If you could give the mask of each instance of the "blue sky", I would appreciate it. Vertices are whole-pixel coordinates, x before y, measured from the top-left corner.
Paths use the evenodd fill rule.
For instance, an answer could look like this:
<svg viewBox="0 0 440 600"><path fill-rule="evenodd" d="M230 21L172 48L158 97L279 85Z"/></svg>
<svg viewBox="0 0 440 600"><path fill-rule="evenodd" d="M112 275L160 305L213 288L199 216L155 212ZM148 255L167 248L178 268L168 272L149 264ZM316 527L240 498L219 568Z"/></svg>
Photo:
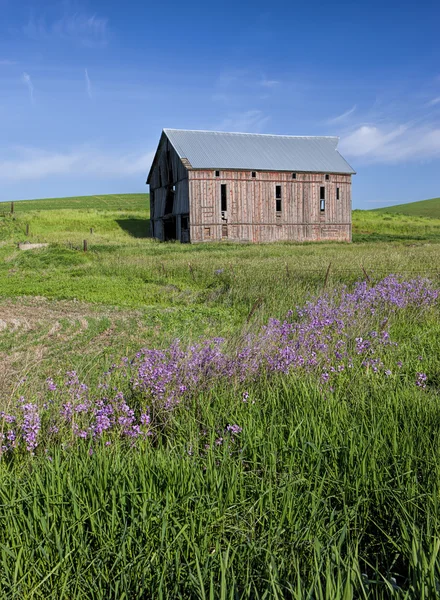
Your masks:
<svg viewBox="0 0 440 600"><path fill-rule="evenodd" d="M438 34L440 3L422 1L416 4L403 1L337 2L232 2L212 3L192 1L163 3L126 0L32 1L0 0L0 200L146 191L145 180L162 127L302 135L339 135L339 150L357 172L353 184L353 207L368 208L440 196L440 45Z"/></svg>

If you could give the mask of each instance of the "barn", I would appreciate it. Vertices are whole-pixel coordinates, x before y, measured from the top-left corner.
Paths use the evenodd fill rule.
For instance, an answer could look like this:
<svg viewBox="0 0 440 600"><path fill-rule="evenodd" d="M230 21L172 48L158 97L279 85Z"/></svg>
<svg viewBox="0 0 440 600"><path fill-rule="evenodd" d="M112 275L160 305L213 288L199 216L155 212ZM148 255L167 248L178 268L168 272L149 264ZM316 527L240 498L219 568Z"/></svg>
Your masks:
<svg viewBox="0 0 440 600"><path fill-rule="evenodd" d="M337 150L338 137L311 137L164 129L147 180L150 187L151 235L161 241L176 240L190 243L227 240L237 242L307 241L329 240L351 242L351 177L355 172Z"/></svg>

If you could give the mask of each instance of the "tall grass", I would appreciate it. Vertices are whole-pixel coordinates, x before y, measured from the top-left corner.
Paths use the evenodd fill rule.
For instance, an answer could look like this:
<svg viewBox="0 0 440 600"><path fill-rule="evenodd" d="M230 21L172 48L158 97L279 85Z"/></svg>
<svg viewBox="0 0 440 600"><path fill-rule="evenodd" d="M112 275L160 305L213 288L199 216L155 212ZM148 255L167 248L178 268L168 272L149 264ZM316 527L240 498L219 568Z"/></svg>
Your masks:
<svg viewBox="0 0 440 600"><path fill-rule="evenodd" d="M411 224L354 214L359 236L388 236L392 243L239 245L217 244L194 247L159 243L140 237L147 215L140 209L122 215L113 203L111 210L27 212L0 221L0 319L15 318L14 305L20 306L31 323L26 330L6 328L0 334L0 360L25 348L32 353L46 344L47 360L36 365L0 409L21 416L19 425L31 450L8 439L0 463L0 599L158 598L286 598L320 600L396 598L426 600L440 596L440 531L439 508L440 474L440 325L438 303L422 306L419 301L393 312L363 315L360 303L356 319L347 318L348 344L354 358L352 368L337 369L339 362L325 362L325 337L309 338L321 348L317 362L310 347L308 368L261 368L245 381L235 374L200 381L168 411L152 406L152 389L132 386L145 354L130 363L141 343L165 350L172 338L180 337L183 349L202 337L224 335L228 352L238 352L272 317L283 318L287 311L328 289L351 287L366 272L372 283L392 271L407 276L428 270L438 288L436 223ZM65 368L77 369L82 380L110 401L121 389L137 414L150 408L149 435L124 436L115 428L99 437L76 435L74 426L54 428L67 399L36 384L51 374L58 383ZM376 355L357 353L374 325L399 345L380 345ZM101 371L128 352L130 370L113 370L108 390L96 387ZM25 223L30 222L30 241L50 241L49 249L22 254L14 244L25 239ZM69 311L86 321L74 361L68 349L77 321L69 321ZM291 355L292 345L274 353L273 342L260 364ZM35 409L41 416L39 444L32 446ZM89 253L74 249L89 236ZM44 316L44 324L28 316L33 310ZM2 435L13 426L3 416ZM317 319L323 337L328 324ZM60 329L51 331L55 314ZM110 329L105 345L100 339Z"/></svg>
<svg viewBox="0 0 440 600"><path fill-rule="evenodd" d="M439 456L438 443L440 416L438 402L395 385L368 385L347 381L347 388L325 398L311 382L290 378L254 387L250 395L256 402L245 405L225 388L199 399L197 411L177 413L169 437L156 447L144 442L134 448L118 443L94 448L92 456L86 448L55 449L31 463L2 465L0 493L1 594L6 598L235 598L399 598L430 599L436 597L439 578ZM243 430L234 442L215 447L213 423L232 418L242 423ZM197 432L202 425L206 430L207 451Z"/></svg>
<svg viewBox="0 0 440 600"><path fill-rule="evenodd" d="M440 480L439 325L437 304L428 303L422 311L414 302L403 304L392 280L388 288L377 287L379 306L364 323L367 330L375 320L388 328L395 344L378 345L383 366L375 370L376 361L364 341L347 338L347 347L352 347L353 368L339 371L330 382L322 383L320 362L312 369L263 371L245 385L223 378L202 386L167 413L166 422L153 414L152 435L125 438L115 435L86 439L65 434L41 441L33 459L20 453L20 447L4 455L0 470L0 587L5 598L139 598L387 598L429 599L437 597L440 573L439 488ZM321 320L331 314L340 339L340 313L320 300L307 311L311 328L310 349L321 347L331 324ZM348 313L374 291L364 287L359 296L349 296ZM381 310L382 298L397 308L390 313ZM352 321L354 337L363 308L359 308ZM152 402L141 390L140 403ZM420 370L428 375L420 381Z"/></svg>

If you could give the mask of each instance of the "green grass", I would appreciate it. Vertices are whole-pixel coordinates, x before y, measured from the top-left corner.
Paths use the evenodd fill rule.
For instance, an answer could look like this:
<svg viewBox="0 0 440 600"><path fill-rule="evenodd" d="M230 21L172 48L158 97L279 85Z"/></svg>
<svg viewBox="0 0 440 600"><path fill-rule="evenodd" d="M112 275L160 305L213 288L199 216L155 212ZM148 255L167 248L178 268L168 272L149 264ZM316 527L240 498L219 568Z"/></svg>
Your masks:
<svg viewBox="0 0 440 600"><path fill-rule="evenodd" d="M122 194L86 196L58 198L27 200L14 201L14 213L18 214L42 210L77 210L86 211L90 209L105 211L109 210L114 211L141 211L146 209L149 204L149 196L146 192L145 194ZM11 202L0 203L0 214L3 212L10 212L11 206Z"/></svg>
<svg viewBox="0 0 440 600"><path fill-rule="evenodd" d="M413 217L423 217L436 219L440 219L440 197L431 199L409 203L396 205L388 207L377 209L374 211L381 214L385 213L390 214L396 214L407 215Z"/></svg>
<svg viewBox="0 0 440 600"><path fill-rule="evenodd" d="M440 240L440 217L411 215L396 213L376 211L365 211L355 210L353 213L353 241L358 242L363 242L367 241L376 242L380 241L385 242L391 242L430 241L434 242Z"/></svg>
<svg viewBox="0 0 440 600"><path fill-rule="evenodd" d="M435 390L416 390L412 371L420 368L417 353L424 353L423 370L439 374L440 329L436 311L422 315L404 314L393 323L393 338L401 342L396 356L405 366L390 379L376 379L356 371L341 379L334 394L327 398L312 381L287 376L255 383L245 404L232 386L214 388L174 414L160 443L95 445L91 457L87 446L53 447L30 461L4 462L0 471L0 541L1 549L0 588L4 598L126 598L139 597L175 598L314 598L318 599L385 598L428 600L435 598L440 575L439 551L440 421L440 406ZM218 447L214 444L218 429L234 421L244 428L237 440Z"/></svg>
<svg viewBox="0 0 440 600"><path fill-rule="evenodd" d="M430 599L438 597L440 578L439 548L440 432L440 321L437 307L428 311L406 311L393 321L391 332L399 347L390 351L389 360L402 360L403 368L380 380L358 369L344 375L332 395L326 396L313 378L280 377L253 382L248 403L234 385L217 385L174 413L162 435L133 447L115 439L110 446L95 446L90 457L87 446L49 442L33 456L0 459L0 598L210 598L279 598L344 600L354 598ZM16 202L14 216L0 216L0 410L6 410L22 393L28 401L45 402L45 377L59 377L72 368L92 387L111 363L145 346L162 347L178 336L184 346L201 337L225 336L233 342L326 289L350 286L367 275L373 282L392 272L408 278L426 272L440 288L438 265L440 219L356 210L353 215L353 244L162 244L148 238L148 208L145 195L101 198L49 200ZM239 423L244 429L237 441L217 448L214 440L228 423ZM18 251L17 241L48 242L48 249ZM429 387L422 391L413 384L416 371L429 373ZM89 241L89 252L81 252L83 238Z"/></svg>
<svg viewBox="0 0 440 600"><path fill-rule="evenodd" d="M0 217L0 316L9 326L0 329L0 359L4 366L0 382L0 393L9 394L16 377L26 372L31 384L38 390L50 372L61 373L73 365L93 378L115 355L133 352L145 344L162 345L177 337L188 343L200 336L241 335L242 330L266 322L269 317L283 317L289 309L322 290L329 265L328 287L352 282L364 277L364 269L373 280L394 271L408 275L420 272L433 272L438 256L438 223L427 219L392 218L365 211L355 211L353 217L354 239L363 243L343 244L332 243L312 244L287 243L262 245L221 243L201 245L162 244L148 238L148 208L139 208L145 197L127 195L124 202L137 208L117 210L115 197L105 197L105 209L89 208L89 199L84 199L77 209L69 208L72 199L28 201L28 210ZM24 252L17 249L16 242L49 242L49 248ZM88 239L89 252L82 252L83 239ZM105 334L101 330L111 315ZM29 364L39 364L39 369L29 369ZM91 322L86 328L83 319Z"/></svg>

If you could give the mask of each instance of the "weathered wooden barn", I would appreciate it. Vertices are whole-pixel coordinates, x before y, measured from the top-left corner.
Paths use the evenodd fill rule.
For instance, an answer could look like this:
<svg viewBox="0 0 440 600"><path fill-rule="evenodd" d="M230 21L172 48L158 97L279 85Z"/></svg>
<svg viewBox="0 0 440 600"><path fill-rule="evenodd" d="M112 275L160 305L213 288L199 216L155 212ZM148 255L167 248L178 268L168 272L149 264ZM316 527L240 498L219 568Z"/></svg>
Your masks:
<svg viewBox="0 0 440 600"><path fill-rule="evenodd" d="M337 150L338 137L305 137L164 129L147 180L150 187L151 229L152 236L164 241L199 242L224 240L250 242L266 242L287 240L306 241L328 240L351 241L351 177L354 171Z"/></svg>

